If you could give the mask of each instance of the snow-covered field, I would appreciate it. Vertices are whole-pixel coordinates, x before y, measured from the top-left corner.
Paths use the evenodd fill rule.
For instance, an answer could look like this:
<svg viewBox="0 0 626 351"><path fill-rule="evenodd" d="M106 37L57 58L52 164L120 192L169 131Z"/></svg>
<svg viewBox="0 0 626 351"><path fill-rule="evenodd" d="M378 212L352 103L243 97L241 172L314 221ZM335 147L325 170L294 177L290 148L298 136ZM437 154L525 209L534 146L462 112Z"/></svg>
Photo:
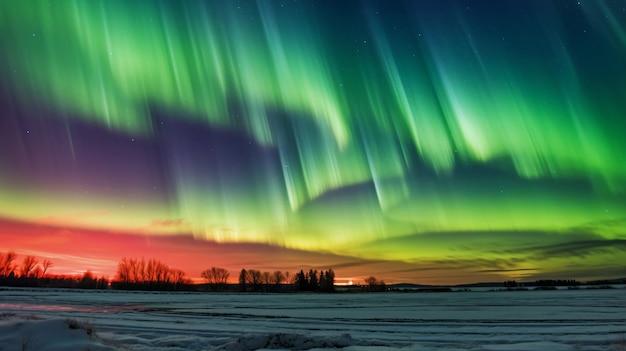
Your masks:
<svg viewBox="0 0 626 351"><path fill-rule="evenodd" d="M339 348L346 350L552 350L607 350L626 351L626 289L426 293L311 294L264 294L166 293L3 288L0 292L0 350L250 350L273 349L308 350Z"/></svg>

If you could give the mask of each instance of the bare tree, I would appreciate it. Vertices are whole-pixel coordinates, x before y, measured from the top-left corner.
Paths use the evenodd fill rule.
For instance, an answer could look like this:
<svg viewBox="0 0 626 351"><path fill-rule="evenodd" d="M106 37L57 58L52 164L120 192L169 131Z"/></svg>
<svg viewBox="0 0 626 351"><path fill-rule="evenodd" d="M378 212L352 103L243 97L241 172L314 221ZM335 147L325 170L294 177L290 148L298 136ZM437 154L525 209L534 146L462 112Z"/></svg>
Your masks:
<svg viewBox="0 0 626 351"><path fill-rule="evenodd" d="M145 280L148 282L155 281L156 279L156 260L150 258L146 264L144 272L145 272Z"/></svg>
<svg viewBox="0 0 626 351"><path fill-rule="evenodd" d="M137 260L136 264L137 266L135 270L138 277L138 280L144 283L147 282L145 271L146 263L145 259L143 257L139 260Z"/></svg>
<svg viewBox="0 0 626 351"><path fill-rule="evenodd" d="M250 269L247 273L248 283L253 286L251 288L255 291L261 290L260 289L262 282L262 274L259 270Z"/></svg>
<svg viewBox="0 0 626 351"><path fill-rule="evenodd" d="M10 274L15 270L15 266L13 263L17 257L16 253L13 251L9 251L4 256L1 252L0 255L0 277L12 275Z"/></svg>
<svg viewBox="0 0 626 351"><path fill-rule="evenodd" d="M281 285L286 279L285 275L280 271L279 270L272 273L271 282L272 283L277 286Z"/></svg>
<svg viewBox="0 0 626 351"><path fill-rule="evenodd" d="M378 284L378 280L374 276L370 276L370 277L364 279L365 284L371 287L376 285Z"/></svg>
<svg viewBox="0 0 626 351"><path fill-rule="evenodd" d="M157 284L164 283L169 283L169 270L170 270L168 266L159 261L156 261L155 266L155 270L156 282Z"/></svg>
<svg viewBox="0 0 626 351"><path fill-rule="evenodd" d="M377 280L374 276L370 276L364 280L365 284L368 285L369 290L372 291L385 291L386 289L386 285L384 281L382 280Z"/></svg>
<svg viewBox="0 0 626 351"><path fill-rule="evenodd" d="M178 286L182 285L186 283L185 274L185 272L179 269L173 269L171 270L172 276L172 281Z"/></svg>
<svg viewBox="0 0 626 351"><path fill-rule="evenodd" d="M117 275L116 279L121 282L125 283L129 283L131 282L130 277L130 261L125 257L123 258L122 258L118 264L117 272L116 275Z"/></svg>
<svg viewBox="0 0 626 351"><path fill-rule="evenodd" d="M131 282L137 283L141 281L139 274L138 267L138 262L137 258L130 258L129 261L129 268L130 277L129 277Z"/></svg>
<svg viewBox="0 0 626 351"><path fill-rule="evenodd" d="M53 263L52 261L48 259L44 259L42 263L42 270L41 277L43 277L50 268L53 267Z"/></svg>
<svg viewBox="0 0 626 351"><path fill-rule="evenodd" d="M272 282L272 276L270 272L264 271L266 272L262 272L262 283L265 285L270 285Z"/></svg>
<svg viewBox="0 0 626 351"><path fill-rule="evenodd" d="M23 259L22 264L20 268L20 275L23 277L29 277L37 265L38 261L36 257L28 255Z"/></svg>
<svg viewBox="0 0 626 351"><path fill-rule="evenodd" d="M146 261L144 258L139 259L135 258L122 258L118 264L116 278L117 282L126 284L124 286L134 285L159 289L166 288L177 288L181 285L191 282L185 278L185 274L182 270L171 268L165 264L157 260L152 258Z"/></svg>
<svg viewBox="0 0 626 351"><path fill-rule="evenodd" d="M43 276L42 272L43 272L41 267L39 266L37 266L32 270L31 275L31 276L37 279L39 279Z"/></svg>
<svg viewBox="0 0 626 351"><path fill-rule="evenodd" d="M288 272L285 272L285 282L288 284L294 284L295 282L295 276L291 276L290 272L286 271Z"/></svg>
<svg viewBox="0 0 626 351"><path fill-rule="evenodd" d="M206 269L201 272L201 277L205 279L207 283L207 289L209 286L214 290L222 290L226 287L230 273L226 269L218 267L211 267L210 269Z"/></svg>

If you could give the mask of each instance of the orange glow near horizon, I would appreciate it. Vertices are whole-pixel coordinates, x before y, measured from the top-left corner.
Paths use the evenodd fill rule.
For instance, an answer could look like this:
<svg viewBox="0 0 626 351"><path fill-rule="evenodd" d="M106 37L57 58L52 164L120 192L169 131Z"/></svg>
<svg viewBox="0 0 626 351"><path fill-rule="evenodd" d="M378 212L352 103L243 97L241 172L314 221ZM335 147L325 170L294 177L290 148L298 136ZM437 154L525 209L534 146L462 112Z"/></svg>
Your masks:
<svg viewBox="0 0 626 351"><path fill-rule="evenodd" d="M17 265L27 255L36 256L40 262L44 259L53 260L53 267L46 273L52 275L78 275L90 270L95 275L114 279L118 262L122 257L155 258L173 268L181 269L195 282L203 282L199 275L202 270L213 266L226 268L230 273L230 282L236 284L239 272L242 268L269 271L281 270L292 275L301 270L333 268L338 283L350 281L359 282L372 275L388 282L418 282L426 284L444 284L459 283L458 278L451 274L443 274L421 275L417 264L393 261L375 261L331 254L296 250L264 244L252 243L221 243L196 239L192 235L152 236L141 234L35 224L5 219L0 219L0 252L14 251L18 254ZM482 278L500 281L502 277L487 274L480 278L473 274L467 282ZM454 277L449 280L443 277Z"/></svg>

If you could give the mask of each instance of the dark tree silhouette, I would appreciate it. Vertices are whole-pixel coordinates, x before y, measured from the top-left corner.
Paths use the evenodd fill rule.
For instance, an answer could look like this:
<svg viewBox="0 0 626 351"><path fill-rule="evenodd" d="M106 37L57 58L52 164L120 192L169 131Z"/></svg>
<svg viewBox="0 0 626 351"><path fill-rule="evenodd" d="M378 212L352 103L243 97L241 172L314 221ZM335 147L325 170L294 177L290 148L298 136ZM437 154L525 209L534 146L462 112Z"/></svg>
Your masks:
<svg viewBox="0 0 626 351"><path fill-rule="evenodd" d="M281 285L282 283L286 281L286 277L280 270L273 272L271 279L271 283L277 286Z"/></svg>
<svg viewBox="0 0 626 351"><path fill-rule="evenodd" d="M112 284L112 287L122 289L149 290L179 290L185 288L191 284L191 281L185 277L185 273L181 270L168 267L167 265L155 259L150 259L146 261L142 258L141 260L134 258L129 259L124 257L119 261L117 270L116 279Z"/></svg>
<svg viewBox="0 0 626 351"><path fill-rule="evenodd" d="M368 290L374 292L386 291L386 285L384 281L382 280L376 280L378 279L373 276L368 277L364 280Z"/></svg>
<svg viewBox="0 0 626 351"><path fill-rule="evenodd" d="M201 277L205 279L207 283L207 290L210 286L213 291L224 290L227 284L230 273L226 269L218 267L211 267L210 269L206 269L201 272Z"/></svg>
<svg viewBox="0 0 626 351"><path fill-rule="evenodd" d="M318 291L319 289L319 280L317 274L317 270L310 269L308 276L308 290L313 291Z"/></svg>
<svg viewBox="0 0 626 351"><path fill-rule="evenodd" d="M244 269L243 268L240 272L239 277L239 283L241 291L245 292L247 290L248 272Z"/></svg>
<svg viewBox="0 0 626 351"><path fill-rule="evenodd" d="M325 272L323 270L320 274L320 291L325 292L333 292L335 291L334 286L335 272L331 269L330 269Z"/></svg>
<svg viewBox="0 0 626 351"><path fill-rule="evenodd" d="M334 271L330 269L326 271L320 271L318 276L318 270L310 269L308 273L306 273L302 270L295 275L294 282L294 288L298 291L313 291L330 292L334 292L334 287L335 275Z"/></svg>
<svg viewBox="0 0 626 351"><path fill-rule="evenodd" d="M30 278L38 263L38 261L36 257L32 256L29 255L24 258L20 267L20 276L23 278Z"/></svg>
<svg viewBox="0 0 626 351"><path fill-rule="evenodd" d="M250 284L253 291L260 291L262 286L262 273L257 270L251 269L249 270L248 271L247 278L248 278L247 282Z"/></svg>
<svg viewBox="0 0 626 351"><path fill-rule="evenodd" d="M17 256L15 252L14 251L10 251L5 254L0 253L0 277L7 277L13 273L15 269L15 266L13 262L16 260Z"/></svg>
<svg viewBox="0 0 626 351"><path fill-rule="evenodd" d="M300 270L300 272L296 274L295 282L296 288L299 291L305 291L309 290L308 287L308 280L303 270Z"/></svg>

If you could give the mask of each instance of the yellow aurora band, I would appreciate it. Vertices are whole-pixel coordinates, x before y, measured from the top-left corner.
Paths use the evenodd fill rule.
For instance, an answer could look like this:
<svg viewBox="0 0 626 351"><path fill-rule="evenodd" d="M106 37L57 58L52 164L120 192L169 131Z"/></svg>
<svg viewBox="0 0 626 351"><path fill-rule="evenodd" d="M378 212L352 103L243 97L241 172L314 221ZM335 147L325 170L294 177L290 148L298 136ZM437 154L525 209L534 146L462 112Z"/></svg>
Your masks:
<svg viewBox="0 0 626 351"><path fill-rule="evenodd" d="M80 226L139 230L149 233L189 233L211 240L259 242L373 258L414 261L426 258L443 264L469 262L476 257L508 261L511 270L542 266L556 271L583 257L589 262L609 261L624 254L626 200L626 79L626 14L623 3L599 1L428 2L324 1L283 2L275 1L21 1L0 3L0 49L3 125L0 158L0 216L35 221L46 219ZM547 263L536 253L571 243L596 243L560 252Z"/></svg>

